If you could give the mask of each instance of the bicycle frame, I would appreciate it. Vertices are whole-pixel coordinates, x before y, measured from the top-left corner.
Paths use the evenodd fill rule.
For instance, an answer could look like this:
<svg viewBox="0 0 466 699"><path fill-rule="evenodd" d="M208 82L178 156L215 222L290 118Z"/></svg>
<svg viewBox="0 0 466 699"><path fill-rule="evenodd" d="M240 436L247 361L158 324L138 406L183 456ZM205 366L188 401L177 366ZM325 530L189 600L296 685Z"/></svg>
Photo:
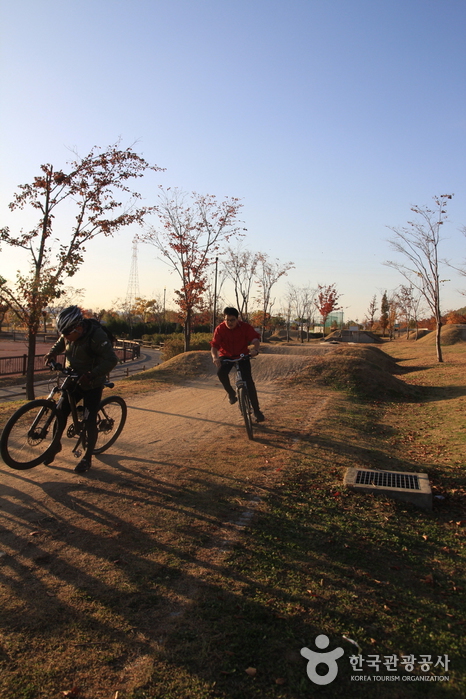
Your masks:
<svg viewBox="0 0 466 699"><path fill-rule="evenodd" d="M83 420L79 419L77 403L71 389L75 386L76 382L80 375L70 370L62 369L56 364L52 368L67 376L61 386L55 385L48 395L47 399L55 401L57 405L57 413L61 416L62 407L65 400L65 395L68 400L72 422L72 426L74 430L74 435L79 436L78 440L72 451L77 458L81 455L80 447L84 437L85 415ZM55 395L60 394L60 398L56 401ZM70 432L71 426L68 429Z"/></svg>
<svg viewBox="0 0 466 699"><path fill-rule="evenodd" d="M57 407L57 412L60 416L65 397L65 393L69 403L72 422L67 432L68 436L78 436L78 440L72 451L73 455L78 457L82 454L80 448L85 438L85 427L87 415L87 409L83 410L83 417L81 420L78 411L78 405L71 389L76 385L79 374L70 369L64 369L57 363L50 361L51 368L66 376L65 380L61 386L54 386L50 392L48 399L56 401ZM103 384L107 387L111 388L115 385L110 382ZM57 403L55 397L57 393L62 394Z"/></svg>
<svg viewBox="0 0 466 699"><path fill-rule="evenodd" d="M235 380L235 385L237 392L239 388L243 387L247 390L247 386L246 382L243 378L241 373L241 369L240 362L251 356L242 354L239 358L235 359L220 358L222 362L229 363L233 363L235 366L236 375Z"/></svg>
<svg viewBox="0 0 466 699"><path fill-rule="evenodd" d="M240 355L240 357L236 359L225 359L221 358L221 362L232 363L235 365L236 374L235 383L239 408L244 420L247 433L249 439L253 439L253 433L251 415L251 406L247 384L242 375L241 370L241 361L249 359L249 355Z"/></svg>

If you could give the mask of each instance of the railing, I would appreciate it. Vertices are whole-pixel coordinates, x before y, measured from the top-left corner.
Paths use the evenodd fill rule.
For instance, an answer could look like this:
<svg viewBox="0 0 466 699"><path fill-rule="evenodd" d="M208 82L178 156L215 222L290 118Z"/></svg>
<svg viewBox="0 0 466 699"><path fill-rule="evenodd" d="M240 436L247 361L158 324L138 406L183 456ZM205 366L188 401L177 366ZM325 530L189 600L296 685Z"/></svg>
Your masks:
<svg viewBox="0 0 466 699"><path fill-rule="evenodd" d="M15 375L26 375L27 365L27 354L11 357L0 357L0 376ZM118 341L114 349L118 359L119 363L123 363L134 360L140 356L140 344L128 341ZM48 371L48 368L44 366L44 354L34 356L34 374L43 371ZM57 356L57 361L64 364L65 359L64 355Z"/></svg>

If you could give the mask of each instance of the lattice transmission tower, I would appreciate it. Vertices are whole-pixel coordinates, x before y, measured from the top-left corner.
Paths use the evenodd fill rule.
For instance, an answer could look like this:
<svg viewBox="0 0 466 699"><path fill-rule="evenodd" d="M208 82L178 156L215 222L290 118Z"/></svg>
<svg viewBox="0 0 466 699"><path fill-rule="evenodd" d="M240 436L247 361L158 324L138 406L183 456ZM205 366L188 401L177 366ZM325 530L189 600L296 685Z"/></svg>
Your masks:
<svg viewBox="0 0 466 699"><path fill-rule="evenodd" d="M138 272L137 255L137 244L136 240L133 240L132 253L132 259L130 273L126 295L125 301L125 305L128 310L131 309L136 298L140 296Z"/></svg>

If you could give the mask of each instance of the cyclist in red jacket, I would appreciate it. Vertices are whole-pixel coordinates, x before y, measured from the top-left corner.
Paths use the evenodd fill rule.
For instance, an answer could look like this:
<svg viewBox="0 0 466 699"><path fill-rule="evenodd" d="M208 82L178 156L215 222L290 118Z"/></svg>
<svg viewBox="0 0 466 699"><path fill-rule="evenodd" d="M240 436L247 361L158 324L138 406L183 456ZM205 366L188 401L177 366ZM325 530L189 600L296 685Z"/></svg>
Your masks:
<svg viewBox="0 0 466 699"><path fill-rule="evenodd" d="M232 307L225 307L224 312L224 321L215 329L211 345L211 351L212 359L218 370L217 375L228 395L230 404L234 404L237 400L236 394L230 383L229 374L233 364L226 362L222 362L222 358L229 359L236 359L243 355L253 358L259 354L260 344L260 336L250 324L240 320L238 310ZM255 384L252 377L250 361L243 361L241 367L242 375L247 385L248 391L255 417L257 422L263 422L265 418L260 409ZM249 351L249 345L253 345L253 349Z"/></svg>

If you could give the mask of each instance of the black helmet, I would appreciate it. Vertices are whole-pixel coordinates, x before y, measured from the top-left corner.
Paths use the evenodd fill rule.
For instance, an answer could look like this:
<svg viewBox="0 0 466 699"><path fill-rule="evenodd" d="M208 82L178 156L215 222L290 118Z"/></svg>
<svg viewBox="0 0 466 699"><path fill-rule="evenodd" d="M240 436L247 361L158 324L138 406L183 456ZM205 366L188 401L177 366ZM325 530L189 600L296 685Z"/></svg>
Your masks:
<svg viewBox="0 0 466 699"><path fill-rule="evenodd" d="M57 328L60 334L65 335L70 334L83 320L83 316L80 308L76 306L70 306L61 311L57 318Z"/></svg>

